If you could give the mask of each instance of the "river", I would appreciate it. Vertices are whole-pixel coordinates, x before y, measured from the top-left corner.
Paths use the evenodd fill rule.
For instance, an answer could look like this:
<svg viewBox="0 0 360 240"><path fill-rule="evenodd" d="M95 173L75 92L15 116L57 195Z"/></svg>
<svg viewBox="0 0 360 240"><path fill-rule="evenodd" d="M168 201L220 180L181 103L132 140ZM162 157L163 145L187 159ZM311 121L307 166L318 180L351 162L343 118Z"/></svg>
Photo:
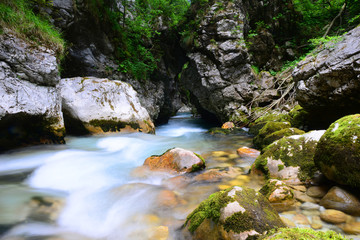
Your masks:
<svg viewBox="0 0 360 240"><path fill-rule="evenodd" d="M181 113L170 119L168 124L157 127L155 135L139 133L106 135L85 137L68 137L65 145L41 146L20 149L0 156L0 229L3 239L104 239L108 240L139 239L178 239L181 234L179 229L190 212L211 193L230 186L240 184L259 187L256 181L252 181L245 175L254 159L241 159L236 154L236 148L251 145L251 138L245 134L227 136L221 135L212 135L206 132L211 126L200 119L194 118L189 113ZM152 155L158 155L173 147L179 147L191 150L206 157L207 169L213 168L226 173L226 177L219 180L194 181L197 174L190 174L181 177L166 173L145 172L140 167L146 158Z"/></svg>

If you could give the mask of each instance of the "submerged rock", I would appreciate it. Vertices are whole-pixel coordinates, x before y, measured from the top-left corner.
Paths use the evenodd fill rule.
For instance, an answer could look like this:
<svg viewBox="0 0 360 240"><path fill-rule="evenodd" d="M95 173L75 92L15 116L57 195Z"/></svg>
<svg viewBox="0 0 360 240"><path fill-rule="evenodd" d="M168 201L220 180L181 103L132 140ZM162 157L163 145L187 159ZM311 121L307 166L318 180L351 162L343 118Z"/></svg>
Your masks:
<svg viewBox="0 0 360 240"><path fill-rule="evenodd" d="M187 218L183 231L185 239L202 239L206 240L231 239L252 239L256 238L264 232L277 227L284 227L284 224L281 220L278 214L271 206L264 196L252 189L236 186L224 191L217 192L209 196L209 198L201 203Z"/></svg>
<svg viewBox="0 0 360 240"><path fill-rule="evenodd" d="M52 50L36 44L24 41L23 39L18 38L5 28L4 33L0 35L0 151L8 150L12 148L35 144L64 143L64 137L65 133L63 117L61 110L61 101L55 87L60 78L57 66L56 53Z"/></svg>
<svg viewBox="0 0 360 240"><path fill-rule="evenodd" d="M314 158L314 162L323 174L329 179L341 184L348 185L353 187L360 188L360 114L345 116L335 122L329 127L321 138L317 146Z"/></svg>
<svg viewBox="0 0 360 240"><path fill-rule="evenodd" d="M145 166L149 167L150 170L159 171L169 171L181 173L188 172L193 172L205 168L205 160L199 155L187 150L179 148L170 149L161 155L155 155L150 157L145 160L144 165Z"/></svg>
<svg viewBox="0 0 360 240"><path fill-rule="evenodd" d="M89 77L76 77L78 78L61 79L58 89L61 94L66 127L70 133L98 133L122 131L139 131L147 133L154 133L155 128L146 109L142 107L135 91L129 84L119 81Z"/></svg>

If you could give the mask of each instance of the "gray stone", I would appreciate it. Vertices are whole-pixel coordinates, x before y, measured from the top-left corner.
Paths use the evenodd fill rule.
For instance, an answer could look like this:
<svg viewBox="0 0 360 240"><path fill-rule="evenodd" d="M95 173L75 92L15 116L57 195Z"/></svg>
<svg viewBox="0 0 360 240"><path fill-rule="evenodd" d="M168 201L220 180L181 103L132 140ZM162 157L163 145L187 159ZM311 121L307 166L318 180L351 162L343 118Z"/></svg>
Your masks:
<svg viewBox="0 0 360 240"><path fill-rule="evenodd" d="M316 115L320 120L324 121L328 124L342 116L352 113L356 113L360 111L360 94L359 96L360 87L360 27L357 27L343 36L338 43L330 42L314 50L315 52L309 55L297 65L293 72L293 77L297 84L296 98L304 109Z"/></svg>
<svg viewBox="0 0 360 240"><path fill-rule="evenodd" d="M120 131L126 126L145 132L154 132L154 126L146 109L142 107L135 91L130 84L119 81L89 77L76 77L78 78L61 79L58 88L62 98L63 108L69 115L73 119L80 121L87 130L94 133L113 131Z"/></svg>
<svg viewBox="0 0 360 240"><path fill-rule="evenodd" d="M5 29L5 33L0 36L0 137L0 151L6 150L17 147L35 144L54 143L64 143L64 137L65 131L63 117L61 110L61 100L54 86L59 80L59 76L55 54L55 52L42 46L34 47L32 43L26 42L12 34L9 30Z"/></svg>
<svg viewBox="0 0 360 240"><path fill-rule="evenodd" d="M10 66L12 72L17 73L12 77L45 86L55 86L60 79L57 64L56 53L52 50L43 46L38 46L34 47L34 43L30 43L18 38L8 30L4 30L6 32L0 35L0 61L5 63ZM0 74L4 77L4 72Z"/></svg>

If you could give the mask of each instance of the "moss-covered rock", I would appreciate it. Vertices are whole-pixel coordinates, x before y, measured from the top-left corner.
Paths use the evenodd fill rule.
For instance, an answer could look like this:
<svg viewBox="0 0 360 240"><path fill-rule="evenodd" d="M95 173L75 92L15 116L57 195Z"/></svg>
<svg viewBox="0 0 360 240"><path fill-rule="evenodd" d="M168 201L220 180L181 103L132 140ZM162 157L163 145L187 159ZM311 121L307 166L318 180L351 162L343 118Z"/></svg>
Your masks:
<svg viewBox="0 0 360 240"><path fill-rule="evenodd" d="M282 239L291 240L325 240L329 239L334 240L346 240L347 238L333 231L316 231L312 229L308 228L281 228L277 229L274 229L264 236L263 236L258 239L267 240L284 240Z"/></svg>
<svg viewBox="0 0 360 240"><path fill-rule="evenodd" d="M303 135L296 135L283 138L273 143L264 149L264 153L258 157L253 165L253 169L260 170L265 174L267 178L276 178L286 180L290 183L300 183L311 179L317 170L313 160L313 157L315 153L316 146L320 138L324 131L313 131Z"/></svg>
<svg viewBox="0 0 360 240"><path fill-rule="evenodd" d="M256 136L257 135L259 134L260 129L264 127L268 122L286 122L290 123L291 118L288 114L284 114L277 111L272 111L260 117L253 122L254 123L249 124L249 133Z"/></svg>
<svg viewBox="0 0 360 240"><path fill-rule="evenodd" d="M288 114L284 113L286 114L276 111L272 111L267 114L266 114L261 117L260 117L254 122L255 124L263 122L289 122L291 121L291 117Z"/></svg>
<svg viewBox="0 0 360 240"><path fill-rule="evenodd" d="M305 133L305 132L296 128L286 128L272 133L268 135L264 138L260 147L258 148L262 149L264 148L275 141L280 139L284 137L295 135L301 135Z"/></svg>
<svg viewBox="0 0 360 240"><path fill-rule="evenodd" d="M279 212L288 210L293 207L296 201L295 202L294 194L291 188L281 181L276 179L269 179L265 184L259 191L261 193L266 197L274 208Z"/></svg>
<svg viewBox="0 0 360 240"><path fill-rule="evenodd" d="M258 134L253 140L254 145L259 149L261 149L266 146L264 142L264 139L269 135L275 132L291 127L290 123L286 122L268 122L260 129Z"/></svg>
<svg viewBox="0 0 360 240"><path fill-rule="evenodd" d="M244 130L241 128L236 128L238 127L232 128L228 128L228 129L216 127L208 130L208 133L213 134L221 134L225 135L234 134L239 134L248 135L248 133Z"/></svg>
<svg viewBox="0 0 360 240"><path fill-rule="evenodd" d="M360 114L355 114L344 117L331 124L324 134L321 138L317 146L314 158L314 162L325 176L329 179L341 184L348 185L353 187L360 188Z"/></svg>
<svg viewBox="0 0 360 240"><path fill-rule="evenodd" d="M186 219L184 233L185 236L194 239L204 239L208 240L215 239L257 239L259 235L271 229L284 226L277 212L272 207L263 195L252 189L235 186L226 190L214 193L206 200L201 203Z"/></svg>
<svg viewBox="0 0 360 240"><path fill-rule="evenodd" d="M299 105L297 105L289 112L290 120L290 122L292 126L300 129L304 129L309 125L310 115L310 114Z"/></svg>
<svg viewBox="0 0 360 240"><path fill-rule="evenodd" d="M185 172L193 172L198 171L205 168L205 162L204 158L197 154L187 150L179 148L174 148L168 150L161 155L155 155L150 157L146 159L143 165L154 171L166 171L182 173Z"/></svg>

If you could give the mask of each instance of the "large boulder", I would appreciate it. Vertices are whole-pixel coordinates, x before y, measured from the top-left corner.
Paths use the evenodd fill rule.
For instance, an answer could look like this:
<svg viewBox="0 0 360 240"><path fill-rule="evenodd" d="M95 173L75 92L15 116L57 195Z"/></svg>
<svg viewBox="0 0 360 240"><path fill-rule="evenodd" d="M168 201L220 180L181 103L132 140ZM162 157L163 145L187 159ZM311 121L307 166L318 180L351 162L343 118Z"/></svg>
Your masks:
<svg viewBox="0 0 360 240"><path fill-rule="evenodd" d="M273 228L284 227L284 225L276 211L271 206L264 196L252 189L237 186L215 193L211 195L196 208L187 218L183 231L185 239L213 240L224 239L254 239L265 232Z"/></svg>
<svg viewBox="0 0 360 240"><path fill-rule="evenodd" d="M323 174L329 179L341 184L348 185L353 187L360 188L360 114L355 114L344 117L331 124L324 134L321 138L316 148L314 159L315 163Z"/></svg>
<svg viewBox="0 0 360 240"><path fill-rule="evenodd" d="M199 170L205 168L205 160L199 155L190 151L180 148L174 148L170 149L161 155L155 155L150 157L145 160L144 165L145 166L154 171L167 171L181 173L198 171Z"/></svg>
<svg viewBox="0 0 360 240"><path fill-rule="evenodd" d="M34 43L27 42L22 39L18 38L8 30L4 29L4 33L0 35L0 151L33 144L56 143L64 143L64 137L65 131L63 117L61 110L61 101L55 87L60 78L57 66L56 53L52 50Z"/></svg>
<svg viewBox="0 0 360 240"><path fill-rule="evenodd" d="M301 135L296 135L283 138L273 143L264 149L264 153L259 156L255 161L252 168L254 171L258 170L264 173L269 178L277 178L291 184L299 184L312 178L317 169L313 160L317 143L324 132L325 131L314 131Z"/></svg>
<svg viewBox="0 0 360 240"><path fill-rule="evenodd" d="M155 130L154 126L146 109L142 107L135 91L130 84L119 81L89 77L77 77L75 78L61 79L58 88L62 98L65 121L66 127L69 133L97 133L127 130L132 131L139 131L152 134Z"/></svg>
<svg viewBox="0 0 360 240"><path fill-rule="evenodd" d="M293 73L293 78L297 83L297 87L296 98L304 109L314 115L313 121L319 121L320 123L328 124L345 115L356 113L360 111L360 41L360 27L357 27L340 38L341 41L337 42L335 40L321 46L313 53L309 55L297 65Z"/></svg>

